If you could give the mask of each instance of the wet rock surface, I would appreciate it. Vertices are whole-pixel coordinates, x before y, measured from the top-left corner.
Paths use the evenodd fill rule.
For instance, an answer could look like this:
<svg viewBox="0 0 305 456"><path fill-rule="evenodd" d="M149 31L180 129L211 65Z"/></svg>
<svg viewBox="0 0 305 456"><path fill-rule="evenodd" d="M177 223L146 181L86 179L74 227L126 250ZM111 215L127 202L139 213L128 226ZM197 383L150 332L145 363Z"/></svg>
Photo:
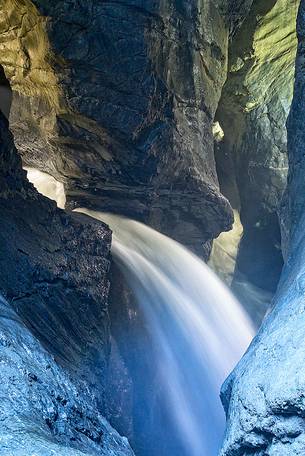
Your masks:
<svg viewBox="0 0 305 456"><path fill-rule="evenodd" d="M22 318L41 339L54 350L54 354L58 354L59 359L68 360L77 367L87 348L94 347L98 339L103 352L107 354L108 332L107 299L109 284L107 277L109 266L109 253L111 238L110 230L105 226L75 214L69 215L58 209L55 203L41 196L27 180L25 171L21 169L21 161L15 149L12 136L8 129L7 121L1 116L0 120L1 142L1 187L0 198L3 227L0 234L1 240L0 260L2 265L2 272L0 278L0 291L17 311ZM83 319L83 327L75 324L82 312L89 317Z"/></svg>
<svg viewBox="0 0 305 456"><path fill-rule="evenodd" d="M299 41L296 68L296 78L293 101L288 123L288 134L289 170L288 183L282 211L283 219L285 253L287 260L284 268L272 311L266 319L248 351L224 386L222 394L228 416L228 428L221 455L277 455L294 456L303 454L305 450L304 415L304 395L305 387L303 363L304 355L304 259L305 252L304 229L304 185L303 163L304 133L304 56L305 4L302 0L298 18L298 35Z"/></svg>
<svg viewBox="0 0 305 456"><path fill-rule="evenodd" d="M12 309L10 305L0 298L0 333L1 361L0 378L1 418L0 431L1 435L0 450L2 456L22 456L33 454L44 456L91 456L95 455L114 456L133 455L126 438L124 440L108 423L98 411L98 405L86 382L72 380L67 374L43 348Z"/></svg>
<svg viewBox="0 0 305 456"><path fill-rule="evenodd" d="M245 303L256 323L261 323L261 318L270 304L262 298L260 304L255 300L251 305L240 284L244 284L247 290L256 289L262 296L275 293L283 264L281 248L281 238L278 214L283 193L285 189L288 167L286 122L292 98L294 75L294 65L297 42L295 30L296 17L299 1L271 0L253 2L248 15L230 43L228 77L223 89L216 117L223 131L223 139L217 142L215 150L217 167L221 190L229 199L234 209L239 211L243 228L243 233L236 260L236 267L233 288L240 300Z"/></svg>
<svg viewBox="0 0 305 456"><path fill-rule="evenodd" d="M65 455L98 454L129 455L133 454L127 442L114 431L102 416L105 410L104 395L106 369L109 353L109 321L107 311L109 253L111 234L107 226L76 214L69 215L58 209L54 203L40 195L26 179L26 173L22 169L6 119L0 112L0 178L1 182L0 199L1 216L0 241L0 294L6 298L6 303L1 299L0 331L1 335L1 432L0 453L7 455L24 455L33 452L45 456L51 454Z"/></svg>
<svg viewBox="0 0 305 456"><path fill-rule="evenodd" d="M304 317L304 286L303 282L304 246L304 236L302 230L294 238L294 248L290 253L288 262L284 269L278 291L274 303L274 308L266 319L248 351L224 385L222 393L222 397L228 414L228 427L221 455L277 455L294 456L303 454L305 449L304 428L304 371L302 367L302 360L304 356Z"/></svg>

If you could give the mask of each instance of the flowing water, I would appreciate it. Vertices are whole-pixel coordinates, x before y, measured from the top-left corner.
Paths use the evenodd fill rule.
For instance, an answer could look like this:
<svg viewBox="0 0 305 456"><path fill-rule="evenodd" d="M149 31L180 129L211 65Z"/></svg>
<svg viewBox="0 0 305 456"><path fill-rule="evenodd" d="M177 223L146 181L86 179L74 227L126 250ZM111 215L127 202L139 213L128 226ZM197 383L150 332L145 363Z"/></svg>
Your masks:
<svg viewBox="0 0 305 456"><path fill-rule="evenodd" d="M253 337L253 327L239 304L223 284L202 261L178 243L141 223L113 215L96 212L82 208L77 210L107 223L113 231L112 251L123 271L130 286L137 297L139 305L146 319L150 334L158 354L158 367L162 384L161 388L165 390L172 416L188 450L188 456L215 456L221 443L225 424L224 412L219 397L220 386L240 358Z"/></svg>
<svg viewBox="0 0 305 456"><path fill-rule="evenodd" d="M158 377L167 402L167 408L171 413L171 418L185 446L187 456L216 456L222 440L225 424L225 417L219 397L220 386L248 346L254 334L253 328L243 309L230 292L209 268L201 260L175 241L140 223L117 216L80 208L75 210L108 223L113 231L112 251L138 301L138 305L143 313L157 356ZM44 193L42 176L40 176L40 191Z"/></svg>
<svg viewBox="0 0 305 456"><path fill-rule="evenodd" d="M33 183L33 184L39 192L50 199L54 200L57 204L58 207L64 209L66 201L66 198L64 189L64 185L60 182L59 182L52 176L46 173L40 171L34 168L28 167L23 167L27 172L27 176L29 181Z"/></svg>

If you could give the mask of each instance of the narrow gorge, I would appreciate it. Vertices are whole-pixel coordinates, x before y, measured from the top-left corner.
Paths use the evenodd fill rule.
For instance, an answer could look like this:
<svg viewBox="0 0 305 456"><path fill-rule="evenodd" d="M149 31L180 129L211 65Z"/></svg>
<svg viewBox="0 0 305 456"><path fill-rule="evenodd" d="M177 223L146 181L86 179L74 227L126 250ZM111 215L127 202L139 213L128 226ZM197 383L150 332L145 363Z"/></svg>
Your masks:
<svg viewBox="0 0 305 456"><path fill-rule="evenodd" d="M305 72L305 0L0 0L0 351L0 456L299 456L305 454L304 296L305 247L303 224L305 217Z"/></svg>

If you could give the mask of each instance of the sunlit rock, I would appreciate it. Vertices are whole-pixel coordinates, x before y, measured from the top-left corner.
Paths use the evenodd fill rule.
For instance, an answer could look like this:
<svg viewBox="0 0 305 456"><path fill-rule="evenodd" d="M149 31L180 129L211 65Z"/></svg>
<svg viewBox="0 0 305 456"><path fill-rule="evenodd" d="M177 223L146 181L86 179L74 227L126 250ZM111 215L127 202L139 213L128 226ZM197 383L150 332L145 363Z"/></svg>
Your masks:
<svg viewBox="0 0 305 456"><path fill-rule="evenodd" d="M212 128L213 120L226 76L229 33L248 8L222 0L218 4L211 0L200 4L184 1L180 4L172 1L98 2L91 0L87 2L49 1L11 0L4 3L0 18L0 61L13 89L13 103L11 113L11 126L25 165L50 174L58 180L65 182L68 205L89 205L130 216L148 223L189 246L207 259L211 240L221 232L230 228L233 220L230 205L219 191L215 166Z"/></svg>
<svg viewBox="0 0 305 456"><path fill-rule="evenodd" d="M24 167L27 172L27 176L28 180L32 183L38 191L40 193L48 198L52 199L56 202L58 207L64 209L66 202L66 198L64 189L64 185L60 182L59 182L52 176L48 174L32 168Z"/></svg>
<svg viewBox="0 0 305 456"><path fill-rule="evenodd" d="M294 66L297 42L295 28L299 0L266 0L254 2L247 17L238 32L233 36L229 52L229 70L216 117L224 131L224 139L216 148L217 169L222 191L240 211L244 232L237 259L237 270L254 286L269 293L275 292L283 263L280 245L281 241L278 214L281 199L285 188L288 169L286 123L293 92Z"/></svg>
<svg viewBox="0 0 305 456"><path fill-rule="evenodd" d="M236 259L241 238L243 233L243 229L238 211L234 209L234 221L232 230L220 234L218 238L213 241L213 245L208 265L229 285L231 285L235 271Z"/></svg>

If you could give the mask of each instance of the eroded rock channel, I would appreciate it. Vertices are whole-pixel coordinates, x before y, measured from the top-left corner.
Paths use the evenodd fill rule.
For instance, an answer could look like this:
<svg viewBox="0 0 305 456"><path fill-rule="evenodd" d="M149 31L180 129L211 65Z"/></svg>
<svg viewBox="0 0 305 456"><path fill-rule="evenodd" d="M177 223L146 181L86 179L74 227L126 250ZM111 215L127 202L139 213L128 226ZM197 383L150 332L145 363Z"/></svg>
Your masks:
<svg viewBox="0 0 305 456"><path fill-rule="evenodd" d="M303 116L304 4L298 0L168 0L164 1L0 0L0 278L1 398L0 453L4 455L65 455L212 456L184 443L164 399L154 340L137 295L111 255L112 232L107 224L71 210L81 207L139 221L180 243L209 264L236 295L259 334L223 387L222 399L227 415L227 429L220 455L295 455L304 453L302 345L304 338L302 319L303 229L304 190L303 167L304 125ZM42 172L52 180L50 194L57 188L61 206L41 195L27 179Z"/></svg>

